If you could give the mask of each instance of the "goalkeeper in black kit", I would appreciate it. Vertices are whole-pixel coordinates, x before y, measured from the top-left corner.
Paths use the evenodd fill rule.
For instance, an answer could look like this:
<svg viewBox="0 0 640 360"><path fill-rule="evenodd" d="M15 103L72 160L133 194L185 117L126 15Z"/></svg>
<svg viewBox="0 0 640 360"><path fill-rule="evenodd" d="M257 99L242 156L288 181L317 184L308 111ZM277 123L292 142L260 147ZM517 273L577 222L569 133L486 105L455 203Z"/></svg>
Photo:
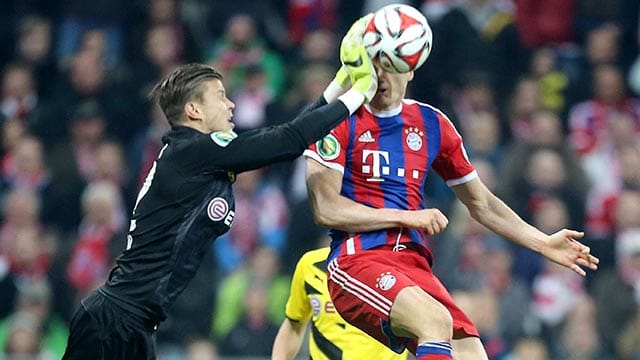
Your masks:
<svg viewBox="0 0 640 360"><path fill-rule="evenodd" d="M222 81L222 75L208 65L190 64L178 68L157 84L152 93L172 126L163 139L163 146L137 197L128 232L126 249L119 257L105 284L83 299L72 320L66 352L63 358L80 360L155 359L155 331L159 323L166 319L168 309L194 276L205 253L215 239L229 230L234 219L234 199L232 187L236 174L276 162L295 159L312 143L321 138L375 94L377 83L376 74L363 46L344 38L341 47L341 60L343 65L320 99L310 105L294 120L275 127L251 130L240 134L233 133L232 112L235 106L227 97ZM352 83L351 89L340 95L348 83Z"/></svg>

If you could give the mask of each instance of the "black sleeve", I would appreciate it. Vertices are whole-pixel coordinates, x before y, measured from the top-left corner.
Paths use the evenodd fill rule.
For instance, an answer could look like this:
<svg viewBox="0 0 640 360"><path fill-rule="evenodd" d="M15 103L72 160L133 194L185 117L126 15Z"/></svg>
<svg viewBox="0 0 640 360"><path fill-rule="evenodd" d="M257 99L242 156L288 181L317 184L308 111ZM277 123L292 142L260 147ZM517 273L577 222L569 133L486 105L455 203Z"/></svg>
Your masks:
<svg viewBox="0 0 640 360"><path fill-rule="evenodd" d="M280 161L292 160L301 155L307 147L327 134L342 121L349 116L348 108L339 100L326 105L325 99L321 98L306 108L293 120L280 125L252 130L239 134L237 138L222 147L217 144L208 136L199 141L197 153L202 155L203 166L207 168L221 168L238 173L259 168Z"/></svg>
<svg viewBox="0 0 640 360"><path fill-rule="evenodd" d="M324 96L320 96L319 98L312 103L304 107L296 117L297 118L307 114L307 113L327 104L327 102L324 98Z"/></svg>

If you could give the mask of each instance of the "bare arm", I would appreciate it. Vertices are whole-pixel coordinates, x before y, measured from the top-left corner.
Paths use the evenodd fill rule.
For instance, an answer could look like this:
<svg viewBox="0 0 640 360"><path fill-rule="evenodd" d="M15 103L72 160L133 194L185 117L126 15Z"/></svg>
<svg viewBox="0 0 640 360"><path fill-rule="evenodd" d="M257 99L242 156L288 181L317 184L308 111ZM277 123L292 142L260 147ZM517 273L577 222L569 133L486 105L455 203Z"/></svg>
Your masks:
<svg viewBox="0 0 640 360"><path fill-rule="evenodd" d="M298 354L304 338L306 323L304 323L285 318L279 329L279 330L274 342L271 358L273 360L292 360Z"/></svg>
<svg viewBox="0 0 640 360"><path fill-rule="evenodd" d="M439 233L446 228L448 221L444 215L437 209L429 209L414 211L381 208L381 210L360 204L340 194L342 183L342 175L339 171L328 168L314 160L308 158L306 178L310 201L316 222L320 225L352 233L372 231L388 228L401 227L419 228L427 230L429 234Z"/></svg>
<svg viewBox="0 0 640 360"><path fill-rule="evenodd" d="M584 276L585 272L580 266L588 267L593 270L597 269L598 259L589 254L590 249L576 240L583 237L583 233L578 231L563 229L551 235L547 235L523 220L510 208L490 191L486 187L478 177L468 182L452 187L457 196L469 210L472 217L483 225L497 234L525 247L537 252L557 263L563 265Z"/></svg>

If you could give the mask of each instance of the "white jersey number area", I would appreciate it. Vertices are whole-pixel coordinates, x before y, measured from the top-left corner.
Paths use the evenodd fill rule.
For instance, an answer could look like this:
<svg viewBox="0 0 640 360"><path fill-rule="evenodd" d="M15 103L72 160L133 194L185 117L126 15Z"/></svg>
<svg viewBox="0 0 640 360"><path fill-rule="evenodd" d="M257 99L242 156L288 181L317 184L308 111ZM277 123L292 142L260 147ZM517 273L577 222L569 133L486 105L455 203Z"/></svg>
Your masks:
<svg viewBox="0 0 640 360"><path fill-rule="evenodd" d="M161 157L164 152L168 146L166 143L160 151L158 156L154 162L138 194L133 210L133 214L135 214L138 205L142 199L148 192L150 188L156 172L157 162ZM131 219L129 230L129 234L127 238L127 243L126 250L130 249L133 243L133 238L130 234L132 232L136 229L136 219Z"/></svg>

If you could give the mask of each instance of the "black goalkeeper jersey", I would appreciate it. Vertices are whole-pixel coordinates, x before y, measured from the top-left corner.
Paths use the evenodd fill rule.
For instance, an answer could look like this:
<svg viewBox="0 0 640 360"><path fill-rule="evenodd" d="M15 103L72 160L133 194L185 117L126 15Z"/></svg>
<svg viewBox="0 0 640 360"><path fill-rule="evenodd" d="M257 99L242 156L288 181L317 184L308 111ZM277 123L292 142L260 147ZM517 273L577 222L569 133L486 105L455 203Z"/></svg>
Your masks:
<svg viewBox="0 0 640 360"><path fill-rule="evenodd" d="M309 144L319 139L349 115L346 107L339 102L328 104L320 99L293 121L277 126L249 131L237 135L230 131L205 134L189 127L175 126L163 139L163 146L138 195L129 227L126 250L117 258L115 268L111 271L105 284L99 289L100 293L135 317L147 321L158 323L166 318L167 310L193 277L212 241L229 230L233 221L235 207L232 186L236 174L261 167L277 161L291 160L300 155Z"/></svg>

